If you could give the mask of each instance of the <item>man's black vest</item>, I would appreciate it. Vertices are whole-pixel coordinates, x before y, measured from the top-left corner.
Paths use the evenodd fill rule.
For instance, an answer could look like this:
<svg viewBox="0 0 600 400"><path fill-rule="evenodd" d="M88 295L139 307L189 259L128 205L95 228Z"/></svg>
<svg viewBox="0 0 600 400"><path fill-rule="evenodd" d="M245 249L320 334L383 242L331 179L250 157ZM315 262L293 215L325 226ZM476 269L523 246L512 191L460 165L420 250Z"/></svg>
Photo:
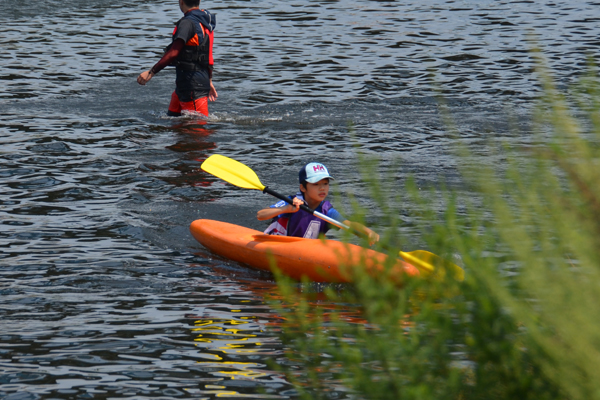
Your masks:
<svg viewBox="0 0 600 400"><path fill-rule="evenodd" d="M209 33L213 31L216 24L215 18L207 10L192 9L187 14L177 22L173 35L173 39L180 23L185 19L191 20L195 30L195 34L184 46L180 52L175 64L176 67L186 71L192 71L202 69L208 69L211 60L211 46Z"/></svg>

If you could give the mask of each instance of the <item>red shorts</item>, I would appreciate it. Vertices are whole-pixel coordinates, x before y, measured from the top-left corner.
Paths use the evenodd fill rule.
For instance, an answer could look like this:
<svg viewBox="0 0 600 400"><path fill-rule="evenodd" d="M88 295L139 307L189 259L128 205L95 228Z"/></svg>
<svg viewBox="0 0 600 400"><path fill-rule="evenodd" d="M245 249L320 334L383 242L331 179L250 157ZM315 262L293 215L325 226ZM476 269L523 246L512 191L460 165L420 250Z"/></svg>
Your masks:
<svg viewBox="0 0 600 400"><path fill-rule="evenodd" d="M173 92L171 97L171 101L169 105L169 115L181 115L182 110L189 111L197 112L207 116L209 115L208 110L208 97L199 98L193 101L185 102L180 102L179 98L175 92Z"/></svg>

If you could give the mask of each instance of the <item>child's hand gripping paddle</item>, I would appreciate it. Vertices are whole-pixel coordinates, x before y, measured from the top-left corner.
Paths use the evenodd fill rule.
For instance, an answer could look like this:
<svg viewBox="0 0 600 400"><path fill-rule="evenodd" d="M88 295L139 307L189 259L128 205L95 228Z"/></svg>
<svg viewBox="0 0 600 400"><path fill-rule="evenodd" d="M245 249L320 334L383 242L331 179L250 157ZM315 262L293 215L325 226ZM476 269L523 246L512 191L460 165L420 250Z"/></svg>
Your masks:
<svg viewBox="0 0 600 400"><path fill-rule="evenodd" d="M270 189L262 184L254 171L247 166L235 160L221 155L216 154L211 156L202 163L201 168L205 171L238 187L249 189L255 189L271 195L293 205L293 200ZM400 251L399 254L404 260L412 264L427 274L434 273L434 265L443 266L452 271L455 278L461 282L464 278L464 271L458 266L445 260L434 254L423 250L418 250L411 252L404 252ZM350 227L323 214L315 211L305 205L300 205L301 209L342 229L350 230ZM362 236L360 232L355 232Z"/></svg>

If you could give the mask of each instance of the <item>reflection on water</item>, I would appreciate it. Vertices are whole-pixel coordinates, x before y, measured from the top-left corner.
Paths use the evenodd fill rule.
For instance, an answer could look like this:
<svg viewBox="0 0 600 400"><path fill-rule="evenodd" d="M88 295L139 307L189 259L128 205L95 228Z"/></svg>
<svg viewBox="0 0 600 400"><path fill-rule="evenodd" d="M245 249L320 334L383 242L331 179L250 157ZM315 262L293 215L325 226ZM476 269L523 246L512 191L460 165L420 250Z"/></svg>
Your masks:
<svg viewBox="0 0 600 400"><path fill-rule="evenodd" d="M165 116L174 81L173 71L167 68L143 88L134 79L158 59L180 14L176 1L158 0L140 3L111 0L20 2L0 0L0 252L0 397L5 399L154 398L202 398L233 397L294 398L293 387L266 362L284 363L284 350L277 333L281 320L264 299L278 294L271 278L209 254L189 235L188 224L199 217L221 220L263 230L255 211L274 202L259 192L235 188L200 170L200 163L214 152L230 156L254 168L263 183L281 192L295 193L298 167L314 159L326 163L337 178L331 201L344 212L347 193L366 193L353 160L355 146L382 159L381 172L394 174L400 189L409 173L421 184L445 182L464 191L449 147L456 142L472 145L492 164L502 160L485 145L491 134L517 145L529 142L527 110L537 91L527 35L543 48L561 86L572 83L583 70L586 56L599 57L597 2L591 1L432 0L409 2L355 0L337 1L276 2L271 0L203 2L217 17L214 82L220 95L208 118ZM456 118L459 135L450 137L440 119L436 95L441 89ZM360 311L316 298L313 306L342 312L347 320L361 325ZM363 202L371 211L368 223L384 229L387 223L374 204ZM419 220L402 216L406 234L414 233ZM507 112L524 133L511 132ZM349 398L340 387L338 398ZM393 169L401 156L402 169Z"/></svg>
<svg viewBox="0 0 600 400"><path fill-rule="evenodd" d="M257 387L268 388L270 393L276 393L288 384L282 375L265 369L266 365L262 362L224 361L224 359L257 358L264 360L281 354L281 351L275 351L269 348L269 342L273 343L274 339L271 335L259 335L254 332L260 332L260 326L252 322L257 316L240 316L239 318L219 320L213 319L202 319L195 321L195 327L193 331L198 335L194 340L199 348L208 358L212 356L215 361L203 361L199 363L203 370L221 378L221 385L210 384L206 386L207 392L200 391L197 393L206 394L210 393L223 395L234 393L239 396L241 393L232 389L243 391L250 389L248 395L254 394ZM241 313L243 310L229 310L233 313ZM283 398L280 396L272 395L267 398Z"/></svg>
<svg viewBox="0 0 600 400"><path fill-rule="evenodd" d="M269 309L264 306L261 300L264 295L275 290L275 285L249 281L244 286L257 296L253 299L238 299L237 309L230 303L215 303L202 310L202 315L188 315L187 318L194 318L192 332L194 336L193 340L198 351L198 357L202 359L197 362L198 369L213 377L195 390L188 390L188 392L201 395L249 397L255 396L258 390L263 391L265 398L287 398L286 394L293 392L283 375L267 368L266 360L281 358L283 354L280 342L265 328L278 319Z"/></svg>

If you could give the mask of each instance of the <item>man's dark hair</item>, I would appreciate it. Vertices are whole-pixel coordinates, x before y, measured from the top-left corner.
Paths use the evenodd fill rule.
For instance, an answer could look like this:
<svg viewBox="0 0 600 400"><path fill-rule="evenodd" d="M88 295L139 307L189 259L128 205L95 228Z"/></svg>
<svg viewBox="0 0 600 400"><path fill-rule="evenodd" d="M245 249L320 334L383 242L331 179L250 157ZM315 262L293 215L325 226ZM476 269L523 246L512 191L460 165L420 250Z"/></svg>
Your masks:
<svg viewBox="0 0 600 400"><path fill-rule="evenodd" d="M199 7L200 1L201 0L183 0L183 2L187 5L185 6L192 7Z"/></svg>

